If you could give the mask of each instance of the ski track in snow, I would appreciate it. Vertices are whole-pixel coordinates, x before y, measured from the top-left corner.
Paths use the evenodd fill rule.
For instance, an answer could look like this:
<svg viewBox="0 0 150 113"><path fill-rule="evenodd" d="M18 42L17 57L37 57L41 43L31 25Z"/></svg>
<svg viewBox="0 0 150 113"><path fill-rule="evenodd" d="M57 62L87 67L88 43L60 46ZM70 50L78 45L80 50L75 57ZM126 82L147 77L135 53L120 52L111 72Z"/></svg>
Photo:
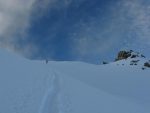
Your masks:
<svg viewBox="0 0 150 113"><path fill-rule="evenodd" d="M68 102L67 103L68 99L66 100L65 101L63 97L65 96L61 93L61 89L60 87L62 80L61 82L61 78L53 69L52 73L53 71L52 75L51 75L47 78L49 81L48 89L46 90L45 95L44 95L40 106L39 113L66 113L70 111L68 107L69 106L64 104L67 104Z"/></svg>
<svg viewBox="0 0 150 113"><path fill-rule="evenodd" d="M39 112L40 113L60 113L59 105L60 103L58 99L60 91L59 84L59 80L58 75L55 74L57 73L53 73L53 75L49 77L50 81L50 83L49 87L45 93L44 97L43 97Z"/></svg>

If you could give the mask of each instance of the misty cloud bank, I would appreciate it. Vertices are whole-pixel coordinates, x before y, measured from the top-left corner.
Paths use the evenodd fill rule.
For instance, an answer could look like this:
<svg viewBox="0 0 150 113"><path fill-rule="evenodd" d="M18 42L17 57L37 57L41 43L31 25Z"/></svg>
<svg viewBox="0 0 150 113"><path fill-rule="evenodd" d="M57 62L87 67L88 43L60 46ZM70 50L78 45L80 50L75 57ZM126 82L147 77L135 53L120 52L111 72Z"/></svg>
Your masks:
<svg viewBox="0 0 150 113"><path fill-rule="evenodd" d="M112 53L114 53L121 49L134 49L138 51L146 52L146 48L150 46L150 2L146 0L112 0L108 1L104 0L63 0L12 0L0 0L0 47L7 48L19 53L29 58L36 59L64 60L77 60L91 62L97 62L98 60L105 59L113 57Z"/></svg>

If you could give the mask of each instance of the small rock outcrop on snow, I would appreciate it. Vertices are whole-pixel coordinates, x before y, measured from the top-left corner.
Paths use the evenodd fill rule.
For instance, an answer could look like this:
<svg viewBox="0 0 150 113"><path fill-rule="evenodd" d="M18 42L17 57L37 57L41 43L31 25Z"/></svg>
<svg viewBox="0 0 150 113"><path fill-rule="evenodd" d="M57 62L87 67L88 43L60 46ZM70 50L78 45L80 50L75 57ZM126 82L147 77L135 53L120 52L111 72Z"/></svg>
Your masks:
<svg viewBox="0 0 150 113"><path fill-rule="evenodd" d="M141 65L143 70L147 69L145 68L150 68L150 60L147 60L145 56L142 54L141 54L138 52L132 51L134 50L127 51L123 50L125 51L120 51L118 54L116 59L115 60L116 62L119 61L123 60L127 61L125 60L129 61L129 65L134 66L141 64L139 65ZM123 62L122 65L125 65ZM119 65L118 62L117 65Z"/></svg>
<svg viewBox="0 0 150 113"><path fill-rule="evenodd" d="M140 52L135 52L132 50L128 51L120 51L118 54L116 59L114 60L117 61L129 58L136 58L140 57L141 58L145 58L145 56L144 55L139 53Z"/></svg>
<svg viewBox="0 0 150 113"><path fill-rule="evenodd" d="M115 59L116 61L124 59L126 59L131 56L131 51L127 52L129 51L120 51L118 54L117 58Z"/></svg>
<svg viewBox="0 0 150 113"><path fill-rule="evenodd" d="M150 69L150 59L149 61L144 63L145 68L146 67L149 67Z"/></svg>
<svg viewBox="0 0 150 113"><path fill-rule="evenodd" d="M108 64L108 62L103 61L103 64Z"/></svg>

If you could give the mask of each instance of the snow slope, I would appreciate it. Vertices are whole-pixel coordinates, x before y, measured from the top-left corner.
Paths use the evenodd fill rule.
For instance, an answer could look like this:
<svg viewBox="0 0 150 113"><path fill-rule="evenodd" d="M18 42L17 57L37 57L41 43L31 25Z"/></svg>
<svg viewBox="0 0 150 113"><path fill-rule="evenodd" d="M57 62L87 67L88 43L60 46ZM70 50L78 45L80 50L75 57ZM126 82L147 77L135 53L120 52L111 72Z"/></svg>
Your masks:
<svg viewBox="0 0 150 113"><path fill-rule="evenodd" d="M133 66L129 65L130 59L120 61L106 65L95 65L79 62L50 62L47 64L43 61L31 61L23 58L5 50L0 49L0 109L0 113L149 113L150 111L150 86L150 69L141 70L141 68L143 63L146 59L140 59L139 65Z"/></svg>

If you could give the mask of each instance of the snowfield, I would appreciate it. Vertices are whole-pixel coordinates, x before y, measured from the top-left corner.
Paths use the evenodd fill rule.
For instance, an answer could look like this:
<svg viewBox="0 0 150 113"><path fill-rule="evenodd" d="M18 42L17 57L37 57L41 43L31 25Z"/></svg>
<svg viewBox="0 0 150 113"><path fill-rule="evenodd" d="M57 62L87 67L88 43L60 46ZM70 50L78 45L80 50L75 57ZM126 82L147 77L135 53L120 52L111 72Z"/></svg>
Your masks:
<svg viewBox="0 0 150 113"><path fill-rule="evenodd" d="M130 65L132 59L123 60L104 65L97 65L89 64L81 62L59 62L49 61L47 65L44 61L33 61L23 58L5 50L0 49L0 113L150 113L150 69L148 68L142 70L143 64L147 59L137 58L134 60L140 60L137 65Z"/></svg>

